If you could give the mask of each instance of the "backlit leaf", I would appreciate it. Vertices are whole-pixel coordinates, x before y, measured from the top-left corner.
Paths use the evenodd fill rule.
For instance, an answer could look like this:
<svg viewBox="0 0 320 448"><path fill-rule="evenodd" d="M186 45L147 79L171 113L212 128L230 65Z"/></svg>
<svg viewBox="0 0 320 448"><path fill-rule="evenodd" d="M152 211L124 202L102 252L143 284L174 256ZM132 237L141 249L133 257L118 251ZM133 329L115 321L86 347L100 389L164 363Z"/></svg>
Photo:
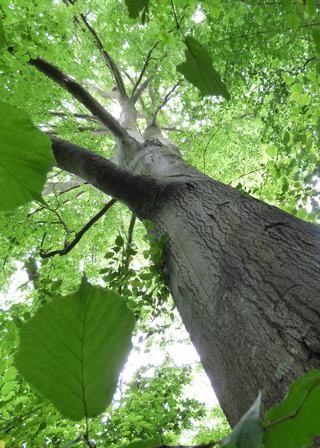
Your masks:
<svg viewBox="0 0 320 448"><path fill-rule="evenodd" d="M1 192L0 201L0 210L8 210L33 200L41 200L41 194L46 178L47 173L53 165L54 161L49 138L35 127L25 112L15 107L0 101L0 188Z"/></svg>
<svg viewBox="0 0 320 448"><path fill-rule="evenodd" d="M41 393L51 401L64 416L73 420L79 420L86 416L93 417L102 412L111 401L117 384L118 376L128 355L131 345L130 341L134 323L133 314L127 307L123 299L115 293L89 284L83 281L78 292L68 296L57 296L49 303L40 308L37 314L22 327L20 349L16 356L16 365L21 374Z"/></svg>
<svg viewBox="0 0 320 448"><path fill-rule="evenodd" d="M186 61L177 66L177 70L191 83L200 90L200 93L204 96L209 95L222 96L229 100L230 96L226 86L222 81L217 71L213 68L211 56L208 52L197 40L190 36L185 39L185 41L187 48L185 52Z"/></svg>

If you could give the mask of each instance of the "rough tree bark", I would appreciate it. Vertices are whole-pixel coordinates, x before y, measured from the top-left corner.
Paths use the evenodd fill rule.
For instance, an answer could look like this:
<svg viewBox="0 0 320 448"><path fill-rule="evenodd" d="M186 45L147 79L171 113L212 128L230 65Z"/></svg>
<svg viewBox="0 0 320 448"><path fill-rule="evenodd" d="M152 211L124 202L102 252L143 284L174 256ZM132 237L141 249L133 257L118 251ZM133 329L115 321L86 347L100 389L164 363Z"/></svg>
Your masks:
<svg viewBox="0 0 320 448"><path fill-rule="evenodd" d="M125 110L123 123L118 122L96 102L90 100L90 94L57 69L43 60L37 59L32 64L77 97L114 135L117 148L117 165L71 143L53 138L53 150L59 167L77 175L106 193L128 205L140 218L153 221L160 232L169 236L166 253L166 277L175 302L230 424L235 424L255 399L261 389L264 408L268 407L282 398L289 383L304 371L320 366L320 229L251 197L242 195L234 189L211 179L183 161L176 146L163 137L153 118L143 137L133 125L129 109ZM127 98L121 102L133 108L133 101Z"/></svg>

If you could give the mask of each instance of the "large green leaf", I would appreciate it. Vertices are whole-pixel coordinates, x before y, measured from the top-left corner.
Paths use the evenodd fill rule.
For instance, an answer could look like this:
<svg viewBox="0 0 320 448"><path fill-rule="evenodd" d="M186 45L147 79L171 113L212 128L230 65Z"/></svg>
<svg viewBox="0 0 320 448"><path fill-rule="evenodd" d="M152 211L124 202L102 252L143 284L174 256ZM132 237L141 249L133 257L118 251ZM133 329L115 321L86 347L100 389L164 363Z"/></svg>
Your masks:
<svg viewBox="0 0 320 448"><path fill-rule="evenodd" d="M43 306L34 317L22 327L20 349L16 356L16 366L25 379L31 383L41 393L51 401L64 416L73 420L79 420L86 416L93 417L102 412L112 399L117 383L118 377L131 347L131 337L134 324L134 317L122 298L115 293L89 284L83 281L78 292L68 296L57 296L49 303Z"/></svg>
<svg viewBox="0 0 320 448"><path fill-rule="evenodd" d="M275 448L282 447L299 448L311 446L313 437L320 434L320 370L313 370L308 372L296 381L290 386L288 394L284 401L269 410L266 416L265 425L265 432L263 441L265 448Z"/></svg>
<svg viewBox="0 0 320 448"><path fill-rule="evenodd" d="M124 448L156 448L162 446L162 442L160 438L154 438L156 439L143 440L139 440L128 445Z"/></svg>
<svg viewBox="0 0 320 448"><path fill-rule="evenodd" d="M146 14L148 11L149 4L149 0L125 0L128 10L130 19L131 18L137 18L140 14L142 11L142 21L144 24Z"/></svg>
<svg viewBox="0 0 320 448"><path fill-rule="evenodd" d="M0 101L0 188L1 192L0 201L0 210L10 210L29 201L34 199L41 200L41 194L46 178L47 173L54 164L54 160L51 148L51 143L48 137L37 129L32 123L28 115L23 111L15 107Z"/></svg>
<svg viewBox="0 0 320 448"><path fill-rule="evenodd" d="M222 442L222 447L239 448L260 448L262 441L263 434L263 430L260 418L260 413L261 395L259 394L255 402L235 427L230 435L225 438Z"/></svg>
<svg viewBox="0 0 320 448"><path fill-rule="evenodd" d="M195 38L188 36L185 40L187 48L185 52L186 61L183 63L177 66L177 70L191 83L198 88L203 96L209 95L222 96L229 100L230 96L226 86L222 81L217 71L213 68L211 56L208 52Z"/></svg>

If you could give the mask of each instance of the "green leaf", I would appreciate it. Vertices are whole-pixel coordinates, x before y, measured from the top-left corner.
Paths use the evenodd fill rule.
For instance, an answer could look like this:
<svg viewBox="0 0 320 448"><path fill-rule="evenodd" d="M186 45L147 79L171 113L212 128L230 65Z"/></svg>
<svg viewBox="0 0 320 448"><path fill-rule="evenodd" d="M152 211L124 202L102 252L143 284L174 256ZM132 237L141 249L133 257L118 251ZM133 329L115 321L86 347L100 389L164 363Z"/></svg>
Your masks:
<svg viewBox="0 0 320 448"><path fill-rule="evenodd" d="M281 403L270 409L266 416L264 424L265 428L265 432L263 441L265 448L274 448L283 447L298 448L311 446L314 435L320 435L320 370L312 370L303 375L290 386L287 397Z"/></svg>
<svg viewBox="0 0 320 448"><path fill-rule="evenodd" d="M131 345L130 341L134 323L133 314L127 307L123 299L115 293L89 284L83 281L78 291L70 296L57 296L49 303L40 308L37 314L22 327L21 333L20 348L15 359L16 366L25 379L54 404L64 416L73 420L79 420L85 417L93 417L101 413L111 401L117 384L118 376L128 355Z"/></svg>
<svg viewBox="0 0 320 448"><path fill-rule="evenodd" d="M301 94L299 99L298 101L301 106L305 106L310 104L311 99L310 98L307 94Z"/></svg>
<svg viewBox="0 0 320 448"><path fill-rule="evenodd" d="M32 123L28 115L23 111L15 107L0 101L0 188L1 192L0 201L0 210L9 210L35 199L41 200L41 194L46 178L47 173L55 163L51 149L51 143L48 137L37 129Z"/></svg>
<svg viewBox="0 0 320 448"><path fill-rule="evenodd" d="M4 30L1 18L0 19L0 50L4 49L4 47L5 49L7 45L6 43L6 39Z"/></svg>
<svg viewBox="0 0 320 448"><path fill-rule="evenodd" d="M121 247L122 246L124 245L124 240L122 236L120 235L119 234L116 238L115 243L116 245Z"/></svg>
<svg viewBox="0 0 320 448"><path fill-rule="evenodd" d="M140 14L142 11L142 20L144 24L145 18L143 20L143 16L144 18L149 8L149 0L125 0L128 10L130 19L131 18L137 18Z"/></svg>
<svg viewBox="0 0 320 448"><path fill-rule="evenodd" d="M156 448L161 446L162 444L162 442L160 438L154 438L156 439L144 440L139 440L128 445L124 448Z"/></svg>
<svg viewBox="0 0 320 448"><path fill-rule="evenodd" d="M300 23L300 19L298 15L294 12L293 12L289 14L288 19L288 23L291 28L296 29L299 27Z"/></svg>
<svg viewBox="0 0 320 448"><path fill-rule="evenodd" d="M271 144L266 146L266 154L271 157L275 157L277 154L277 149L275 145L273 144Z"/></svg>
<svg viewBox="0 0 320 448"><path fill-rule="evenodd" d="M200 90L202 96L211 95L222 96L229 100L230 96L226 86L222 81L219 74L217 72L213 67L211 57L207 50L193 37L190 36L185 39L186 48L185 53L186 61L183 63L177 66L177 70L191 83Z"/></svg>
<svg viewBox="0 0 320 448"><path fill-rule="evenodd" d="M259 394L255 402L247 412L241 419L239 423L236 425L231 434L226 437L222 442L222 447L250 448L260 448L262 441L263 433L263 429L260 418L260 414L261 394Z"/></svg>

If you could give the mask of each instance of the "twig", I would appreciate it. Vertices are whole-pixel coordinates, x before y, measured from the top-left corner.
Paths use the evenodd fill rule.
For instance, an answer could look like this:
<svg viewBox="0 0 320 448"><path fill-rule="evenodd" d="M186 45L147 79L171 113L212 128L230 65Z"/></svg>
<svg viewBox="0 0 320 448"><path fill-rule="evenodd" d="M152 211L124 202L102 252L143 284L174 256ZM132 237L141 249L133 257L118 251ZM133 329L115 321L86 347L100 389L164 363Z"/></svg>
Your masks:
<svg viewBox="0 0 320 448"><path fill-rule="evenodd" d="M74 239L62 249L53 251L47 252L40 250L40 255L43 259L51 257L58 255L62 256L68 254L76 245L80 241L83 236L101 217L113 206L116 201L115 199L112 199L94 216L88 221L76 235Z"/></svg>
<svg viewBox="0 0 320 448"><path fill-rule="evenodd" d="M263 168L262 166L261 168L255 169L243 174L236 178L232 180L227 184L230 185L234 182L240 179L256 172L258 172L262 170Z"/></svg>
<svg viewBox="0 0 320 448"><path fill-rule="evenodd" d="M169 0L171 1L171 5L175 21L176 25L176 29L180 32L182 36L184 41L185 41L185 37L180 25L179 22L176 11L175 6L173 0Z"/></svg>
<svg viewBox="0 0 320 448"><path fill-rule="evenodd" d="M136 215L137 214L133 213L132 214L128 230L128 235L126 247L125 251L125 255L124 268L125 272L128 270L130 261L130 250L133 238L133 234L134 228L136 221Z"/></svg>
<svg viewBox="0 0 320 448"><path fill-rule="evenodd" d="M24 414L16 416L7 424L4 426L0 428L0 431L8 432L13 428L16 426L17 422L34 413L46 407L47 406L40 406L36 408L29 411Z"/></svg>
<svg viewBox="0 0 320 448"><path fill-rule="evenodd" d="M208 141L204 150L203 151L203 167L204 175L206 172L206 154L209 146L214 137L215 137L220 129L220 127L218 127L216 131L211 135Z"/></svg>
<svg viewBox="0 0 320 448"><path fill-rule="evenodd" d="M154 124L156 120L157 116L159 112L168 102L171 96L179 85L181 84L182 80L182 79L178 81L173 87L166 95L163 101L156 109L152 117L152 122L150 123Z"/></svg>

